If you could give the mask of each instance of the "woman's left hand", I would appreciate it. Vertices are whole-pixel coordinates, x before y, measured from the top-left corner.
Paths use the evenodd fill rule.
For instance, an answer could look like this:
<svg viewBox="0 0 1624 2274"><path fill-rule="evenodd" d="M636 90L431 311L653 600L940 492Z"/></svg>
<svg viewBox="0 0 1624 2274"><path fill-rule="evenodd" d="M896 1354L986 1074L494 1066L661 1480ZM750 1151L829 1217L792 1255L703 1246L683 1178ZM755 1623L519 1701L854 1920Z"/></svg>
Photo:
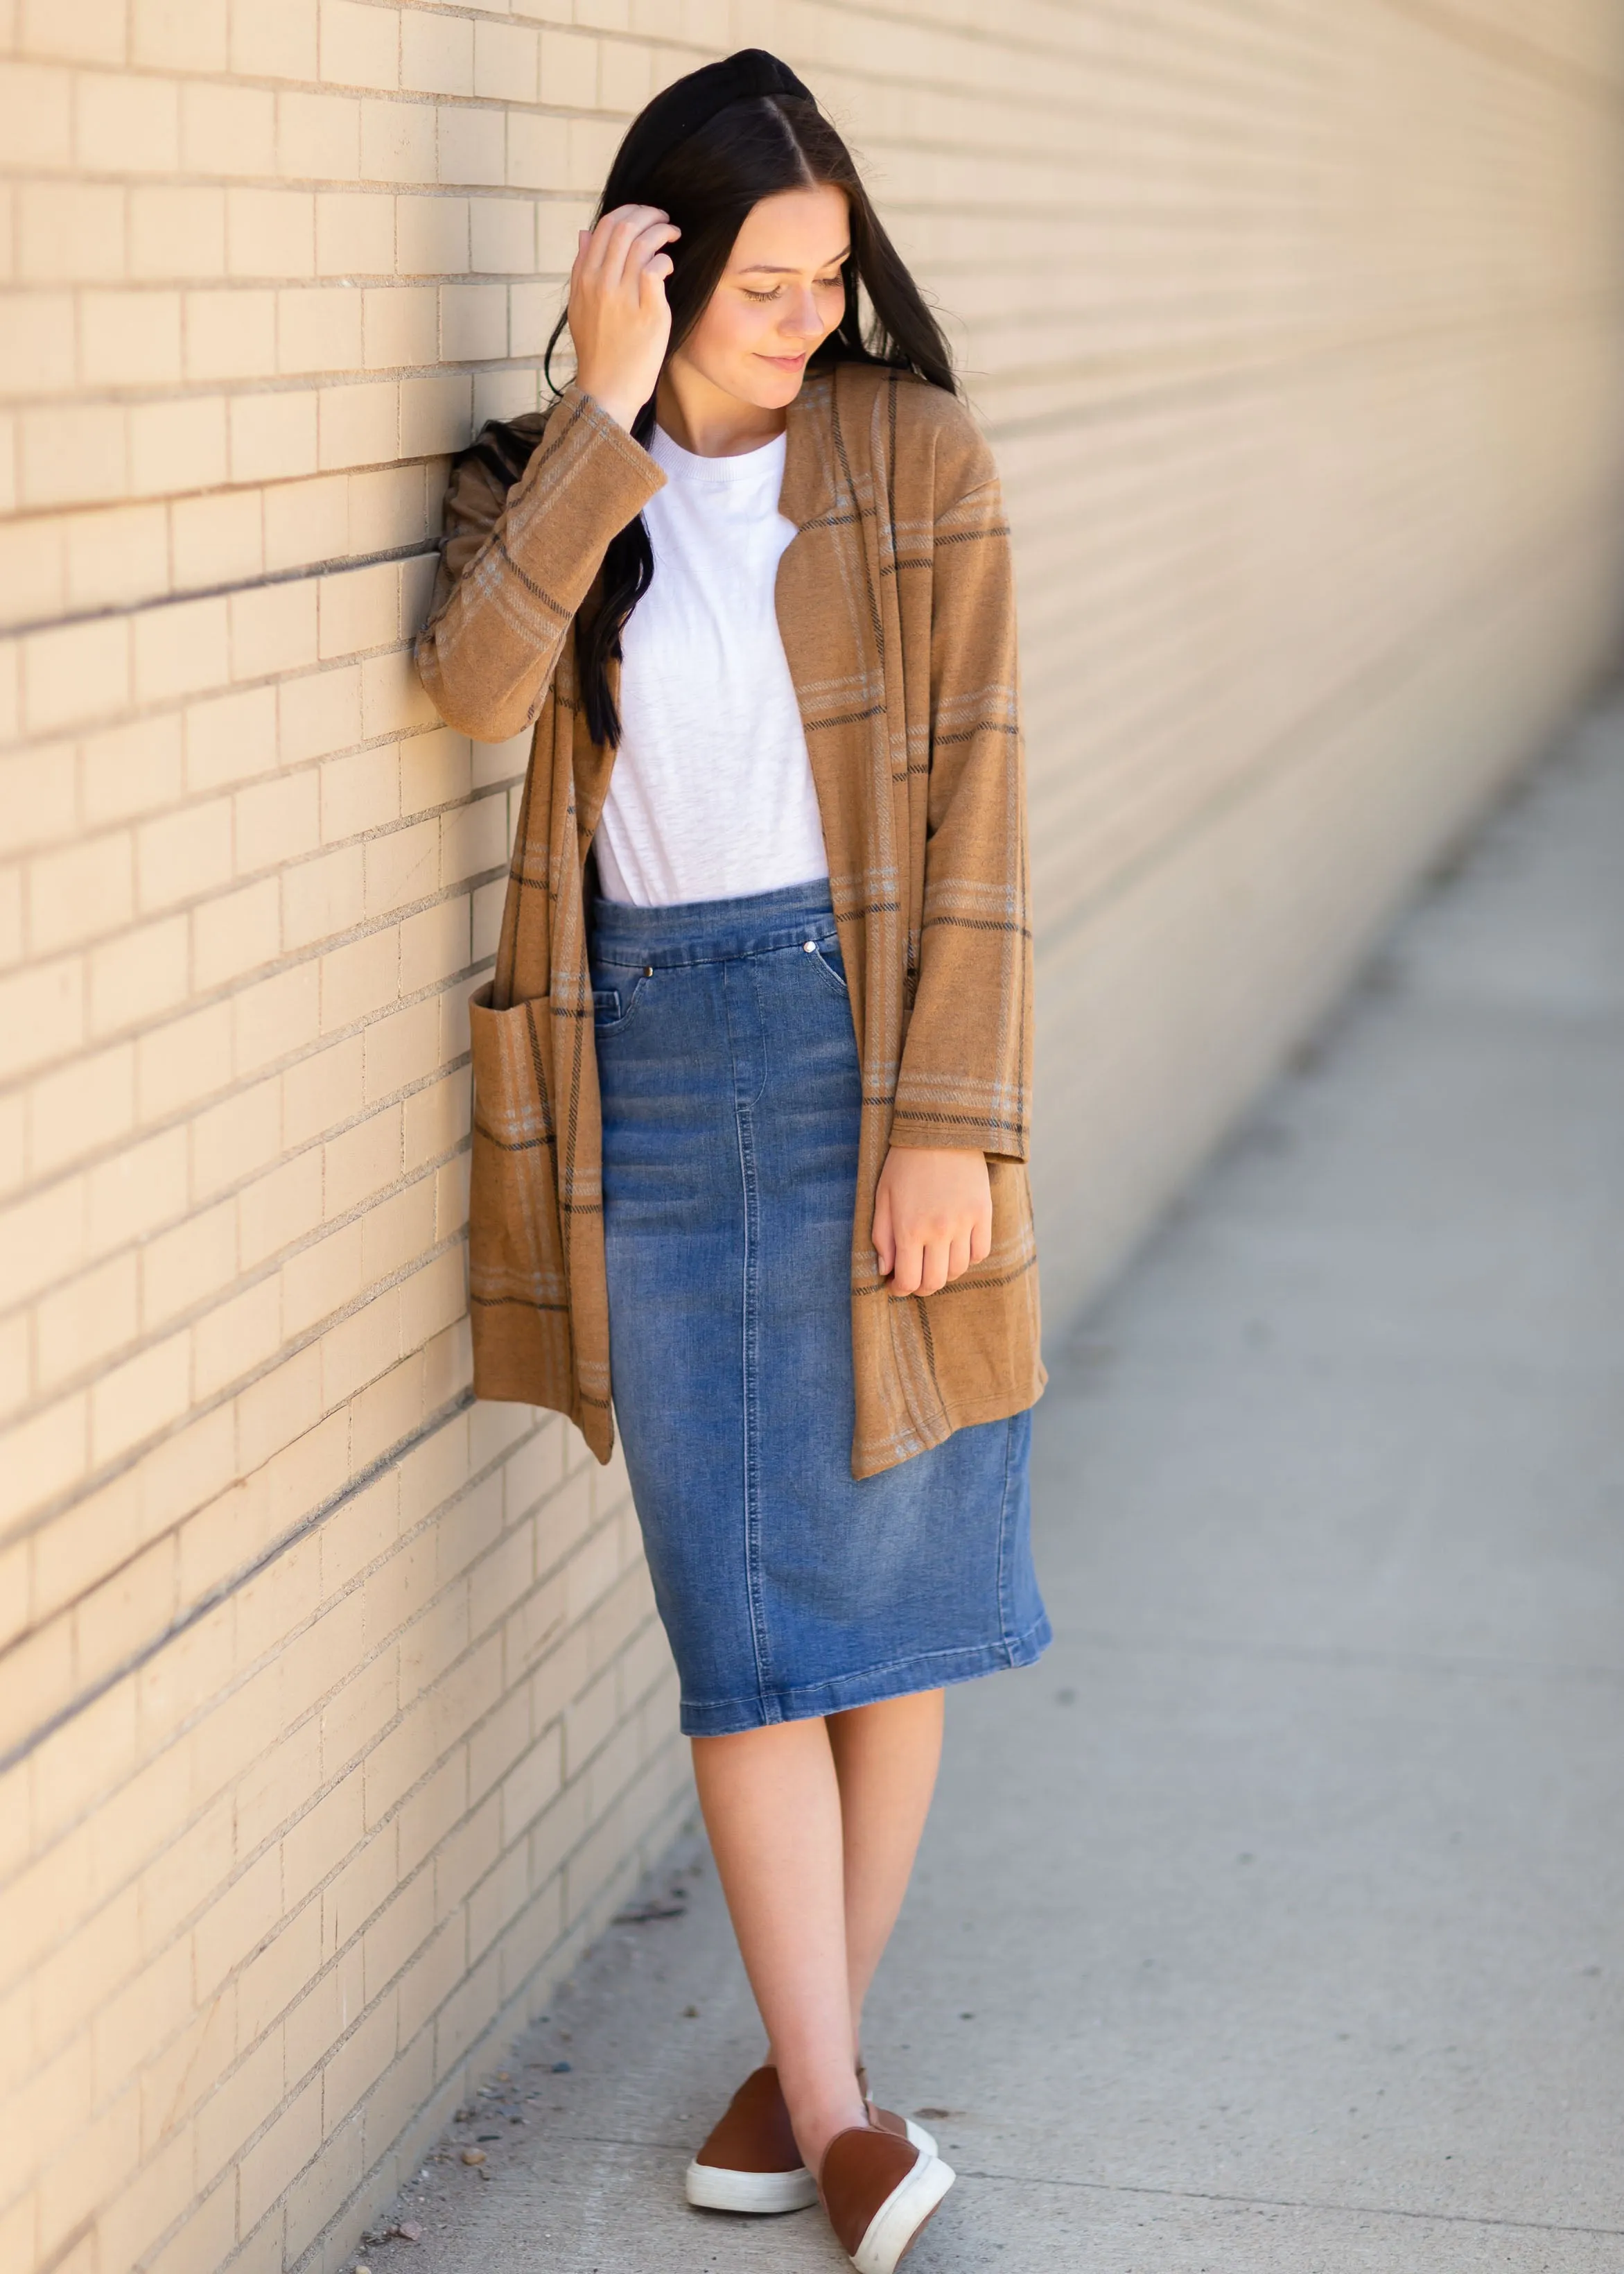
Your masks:
<svg viewBox="0 0 1624 2274"><path fill-rule="evenodd" d="M988 1165L981 1150L896 1147L889 1151L878 1181L871 1240L892 1296L931 1295L989 1254L992 1234L992 1208Z"/></svg>

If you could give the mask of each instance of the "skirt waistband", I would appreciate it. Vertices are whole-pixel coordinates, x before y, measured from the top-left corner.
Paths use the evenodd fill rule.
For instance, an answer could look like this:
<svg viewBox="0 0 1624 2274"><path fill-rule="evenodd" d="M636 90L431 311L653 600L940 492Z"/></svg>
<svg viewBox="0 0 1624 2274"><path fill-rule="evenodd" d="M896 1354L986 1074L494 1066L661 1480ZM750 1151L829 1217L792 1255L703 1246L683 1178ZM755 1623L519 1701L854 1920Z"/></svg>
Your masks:
<svg viewBox="0 0 1624 2274"><path fill-rule="evenodd" d="M642 907L598 897L590 904L590 955L594 967L628 965L658 968L740 959L803 945L809 940L825 945L836 939L836 930L828 879L819 878L757 894L718 900Z"/></svg>

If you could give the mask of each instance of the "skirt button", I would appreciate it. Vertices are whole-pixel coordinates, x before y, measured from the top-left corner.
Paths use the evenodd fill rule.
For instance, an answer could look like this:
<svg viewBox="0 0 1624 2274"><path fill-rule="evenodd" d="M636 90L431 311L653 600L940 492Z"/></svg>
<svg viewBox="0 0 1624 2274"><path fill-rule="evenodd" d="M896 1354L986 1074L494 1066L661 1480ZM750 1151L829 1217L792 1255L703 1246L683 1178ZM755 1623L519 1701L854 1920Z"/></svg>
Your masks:
<svg viewBox="0 0 1624 2274"><path fill-rule="evenodd" d="M809 953L816 953L816 944L814 940L808 939L804 944L803 952Z"/></svg>
<svg viewBox="0 0 1624 2274"><path fill-rule="evenodd" d="M649 966L643 967L643 975L646 977L653 975L654 972L654 967Z"/></svg>

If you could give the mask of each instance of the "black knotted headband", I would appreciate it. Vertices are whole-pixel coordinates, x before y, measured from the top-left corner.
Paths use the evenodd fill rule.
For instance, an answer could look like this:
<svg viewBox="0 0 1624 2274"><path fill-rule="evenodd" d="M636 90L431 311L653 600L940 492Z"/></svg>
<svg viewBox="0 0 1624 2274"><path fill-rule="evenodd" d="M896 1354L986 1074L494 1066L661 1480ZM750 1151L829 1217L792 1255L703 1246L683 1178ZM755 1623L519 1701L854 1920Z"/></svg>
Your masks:
<svg viewBox="0 0 1624 2274"><path fill-rule="evenodd" d="M790 96L816 103L810 91L786 64L764 49L748 49L687 74L654 97L633 123L617 152L610 177L643 181L670 152L731 103L763 95Z"/></svg>

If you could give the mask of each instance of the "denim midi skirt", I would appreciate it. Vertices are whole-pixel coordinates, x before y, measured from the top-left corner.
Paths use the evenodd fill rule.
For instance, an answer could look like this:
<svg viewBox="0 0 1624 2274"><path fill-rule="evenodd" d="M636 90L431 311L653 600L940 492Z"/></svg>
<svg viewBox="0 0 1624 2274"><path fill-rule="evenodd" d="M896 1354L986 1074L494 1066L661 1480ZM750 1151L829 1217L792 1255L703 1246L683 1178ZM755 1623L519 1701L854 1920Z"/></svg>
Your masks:
<svg viewBox="0 0 1624 2274"><path fill-rule="evenodd" d="M596 900L590 945L603 1132L603 1187L614 1404L660 1614L679 1668L684 1731L705 1736L830 1713L1034 1661L1050 1638L1030 1555L1029 1413L972 1426L878 1476L854 1480L849 1465L854 1416L849 1288L861 1088L855 1037L828 888L823 881L745 898L648 908Z"/></svg>

